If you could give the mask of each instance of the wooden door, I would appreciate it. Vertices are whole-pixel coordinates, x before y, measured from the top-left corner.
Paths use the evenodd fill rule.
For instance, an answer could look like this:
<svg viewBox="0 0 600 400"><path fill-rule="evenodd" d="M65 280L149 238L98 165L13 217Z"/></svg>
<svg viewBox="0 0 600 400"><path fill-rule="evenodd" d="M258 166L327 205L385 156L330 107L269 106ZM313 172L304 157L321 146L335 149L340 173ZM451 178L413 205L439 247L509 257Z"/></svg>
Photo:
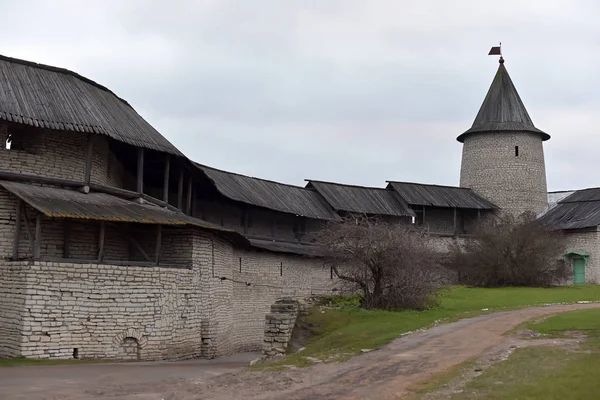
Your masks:
<svg viewBox="0 0 600 400"><path fill-rule="evenodd" d="M583 258L576 258L572 261L574 261L574 284L584 284L586 283L585 276L585 259Z"/></svg>

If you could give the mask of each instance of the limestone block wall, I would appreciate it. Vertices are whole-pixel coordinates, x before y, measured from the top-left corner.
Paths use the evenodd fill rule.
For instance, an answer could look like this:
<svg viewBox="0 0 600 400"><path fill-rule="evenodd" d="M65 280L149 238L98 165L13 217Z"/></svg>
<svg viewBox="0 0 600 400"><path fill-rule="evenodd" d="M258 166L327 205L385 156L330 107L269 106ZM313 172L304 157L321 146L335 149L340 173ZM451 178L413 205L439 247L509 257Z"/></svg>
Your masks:
<svg viewBox="0 0 600 400"><path fill-rule="evenodd" d="M0 260L0 358L16 357L21 355L21 343L23 328L23 318L25 311L26 296L25 292L26 282L26 273L27 263L15 263L5 264Z"/></svg>
<svg viewBox="0 0 600 400"><path fill-rule="evenodd" d="M270 313L266 315L262 353L263 358L270 358L284 355L289 344L299 311L299 302L292 299L287 298L276 301L271 307Z"/></svg>
<svg viewBox="0 0 600 400"><path fill-rule="evenodd" d="M176 232L179 237L168 246L174 252L191 254L190 245L194 243L194 269L126 266L45 262L0 262L0 356L22 356L36 358L71 358L75 348L80 358L126 358L131 356L131 348L135 343L139 359L178 359L202 356L205 350L202 345L202 332L203 321L208 324L209 307L201 300L207 289L202 287L201 274L206 274L212 262L211 235L187 232L187 237L181 232Z"/></svg>
<svg viewBox="0 0 600 400"><path fill-rule="evenodd" d="M165 239L166 248L173 253L188 254L192 261L193 268L173 268L129 266L89 263L81 264L66 262L22 262L0 261L0 356L22 356L36 358L72 358L76 353L79 358L135 359L148 360L222 356L237 351L260 350L263 341L265 316L273 302L283 296L305 297L315 293L330 293L336 282L317 259L234 248L229 242L209 232L185 229L172 231ZM240 273L240 256L243 260Z"/></svg>
<svg viewBox="0 0 600 400"><path fill-rule="evenodd" d="M537 213L545 211L547 206L547 189L543 145L540 135L526 132L487 132L469 135L465 140L463 147L460 180L460 186L471 188L480 195L496 204L504 211L519 214L525 211L532 211ZM515 156L515 146L519 147L519 155Z"/></svg>
<svg viewBox="0 0 600 400"><path fill-rule="evenodd" d="M317 295L339 293L343 288L342 283L332 275L330 269L325 267L321 259L265 252L237 250L235 256L236 267L233 272L234 286L233 306L234 312L234 335L235 351L260 351L263 342L264 332L264 317L269 311L272 304L281 297L302 298Z"/></svg>
<svg viewBox="0 0 600 400"><path fill-rule="evenodd" d="M565 231L566 249L567 250L583 251L589 254L588 262L586 266L586 283L600 283L600 232L595 229L591 230ZM567 284L573 284L573 276L570 280Z"/></svg>

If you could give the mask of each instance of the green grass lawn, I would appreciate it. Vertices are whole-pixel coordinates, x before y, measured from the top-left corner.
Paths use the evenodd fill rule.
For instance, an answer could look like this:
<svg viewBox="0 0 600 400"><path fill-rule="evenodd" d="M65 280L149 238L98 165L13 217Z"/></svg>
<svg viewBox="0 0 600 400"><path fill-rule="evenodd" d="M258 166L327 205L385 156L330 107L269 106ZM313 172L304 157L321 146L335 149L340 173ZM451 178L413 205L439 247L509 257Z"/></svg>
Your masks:
<svg viewBox="0 0 600 400"><path fill-rule="evenodd" d="M600 285L581 285L575 286L548 288L505 288L491 289L456 287L444 291L441 295L440 305L433 309L419 312L415 311L392 312L388 311L369 311L353 307L333 309L332 308L312 309L307 318L307 323L311 325L314 335L306 344L306 350L277 361L254 364L254 369L279 368L283 365L293 365L302 366L312 364L304 358L308 356L323 359L338 360L350 357L359 353L361 349L375 349L389 342L401 334L429 326L438 321L451 321L488 312L551 303L571 303L579 301L600 301Z"/></svg>
<svg viewBox="0 0 600 400"><path fill-rule="evenodd" d="M573 349L557 347L532 347L519 349L506 361L494 365L467 385L462 393L456 394L452 397L453 400L486 399L494 400L498 399L593 400L600 398L600 308L574 311L557 315L541 321L524 324L527 328L536 330L548 337L568 337L567 331L579 331L585 334L588 338L579 349Z"/></svg>

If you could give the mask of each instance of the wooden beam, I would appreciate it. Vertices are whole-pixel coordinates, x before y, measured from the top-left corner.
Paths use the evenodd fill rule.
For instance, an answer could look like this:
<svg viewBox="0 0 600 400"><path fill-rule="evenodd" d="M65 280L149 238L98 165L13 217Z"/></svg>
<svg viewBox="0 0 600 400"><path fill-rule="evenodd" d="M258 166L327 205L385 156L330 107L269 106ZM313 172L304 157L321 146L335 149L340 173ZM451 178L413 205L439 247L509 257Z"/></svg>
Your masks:
<svg viewBox="0 0 600 400"><path fill-rule="evenodd" d="M276 217L274 216L272 221L271 228L271 237L275 237L276 223Z"/></svg>
<svg viewBox="0 0 600 400"><path fill-rule="evenodd" d="M248 211L246 207L244 207L242 208L243 232L244 234L248 234Z"/></svg>
<svg viewBox="0 0 600 400"><path fill-rule="evenodd" d="M0 171L0 179L4 180L36 183L49 184L60 186L71 187L81 187L84 182L56 178L52 178L40 176L25 174L18 173L5 171Z"/></svg>
<svg viewBox="0 0 600 400"><path fill-rule="evenodd" d="M63 257L67 259L70 257L70 247L71 225L71 221L67 219L64 220L63 231Z"/></svg>
<svg viewBox="0 0 600 400"><path fill-rule="evenodd" d="M156 265L159 265L160 255L162 240L162 225L157 225L157 233L155 261Z"/></svg>
<svg viewBox="0 0 600 400"><path fill-rule="evenodd" d="M148 262L152 262L150 258L146 252L144 251L140 245L133 237L129 236L129 239L130 243L134 245L134 246L142 255Z"/></svg>
<svg viewBox="0 0 600 400"><path fill-rule="evenodd" d="M30 256L33 257L34 255L34 240L32 232L30 226L30 222L26 207L24 202L21 202L22 208L22 210L24 217L29 244L30 252Z"/></svg>
<svg viewBox="0 0 600 400"><path fill-rule="evenodd" d="M453 234L456 235L457 235L457 207L453 208Z"/></svg>
<svg viewBox="0 0 600 400"><path fill-rule="evenodd" d="M137 151L137 191L139 194L143 194L143 190L144 168L144 149L142 148L138 148Z"/></svg>
<svg viewBox="0 0 600 400"><path fill-rule="evenodd" d="M36 216L35 240L34 259L39 259L41 255L41 249L42 229L41 231L42 216L39 212Z"/></svg>
<svg viewBox="0 0 600 400"><path fill-rule="evenodd" d="M177 208L182 211L183 211L183 196L184 176L184 172L183 168L181 168L180 173L178 185L178 206Z"/></svg>
<svg viewBox="0 0 600 400"><path fill-rule="evenodd" d="M98 256L97 258L98 262L102 262L104 258L105 238L105 229L106 231L105 225L105 221L101 221L100 224L99 237Z"/></svg>
<svg viewBox="0 0 600 400"><path fill-rule="evenodd" d="M22 200L17 198L15 225L13 244L12 259L18 259L19 249L19 245L21 228L21 224Z"/></svg>
<svg viewBox="0 0 600 400"><path fill-rule="evenodd" d="M85 185L89 185L91 182L92 165L93 157L93 134L89 133L87 137L87 142L86 159L84 175L84 181Z"/></svg>
<svg viewBox="0 0 600 400"><path fill-rule="evenodd" d="M170 155L166 153L165 162L164 174L163 193L163 201L167 204L168 204L169 196L169 189L170 167Z"/></svg>
<svg viewBox="0 0 600 400"><path fill-rule="evenodd" d="M193 180L191 173L188 181L187 190L186 210L188 215L192 215L191 205L192 203Z"/></svg>

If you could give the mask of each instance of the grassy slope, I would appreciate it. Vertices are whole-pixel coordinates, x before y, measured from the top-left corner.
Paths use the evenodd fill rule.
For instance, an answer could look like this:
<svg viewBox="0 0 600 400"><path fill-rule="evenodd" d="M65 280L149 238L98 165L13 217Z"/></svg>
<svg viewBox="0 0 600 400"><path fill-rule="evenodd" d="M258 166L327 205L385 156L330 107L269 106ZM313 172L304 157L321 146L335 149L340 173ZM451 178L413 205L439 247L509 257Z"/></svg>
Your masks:
<svg viewBox="0 0 600 400"><path fill-rule="evenodd" d="M447 321L503 309L512 309L531 305L583 301L600 301L600 285L582 285L556 288L510 288L488 289L456 287L443 293L439 307L421 312L413 311L392 312L382 311L370 311L354 308L330 309L313 309L308 317L308 323L314 326L315 336L307 343L304 351L275 362L261 363L256 365L257 369L287 365L305 365L310 364L304 357L310 356L325 359L330 355L343 354L342 359L357 354L362 349L374 349L389 342L401 334L428 326L439 320Z"/></svg>
<svg viewBox="0 0 600 400"><path fill-rule="evenodd" d="M539 322L525 324L530 329L536 330L550 337L565 337L564 331L582 331L589 337L579 351L571 351L565 348L547 347L534 347L519 349L506 361L495 365L467 385L464 392L453 396L453 400L474 399L503 399L594 400L600 398L600 309L590 309L570 312L558 315Z"/></svg>

